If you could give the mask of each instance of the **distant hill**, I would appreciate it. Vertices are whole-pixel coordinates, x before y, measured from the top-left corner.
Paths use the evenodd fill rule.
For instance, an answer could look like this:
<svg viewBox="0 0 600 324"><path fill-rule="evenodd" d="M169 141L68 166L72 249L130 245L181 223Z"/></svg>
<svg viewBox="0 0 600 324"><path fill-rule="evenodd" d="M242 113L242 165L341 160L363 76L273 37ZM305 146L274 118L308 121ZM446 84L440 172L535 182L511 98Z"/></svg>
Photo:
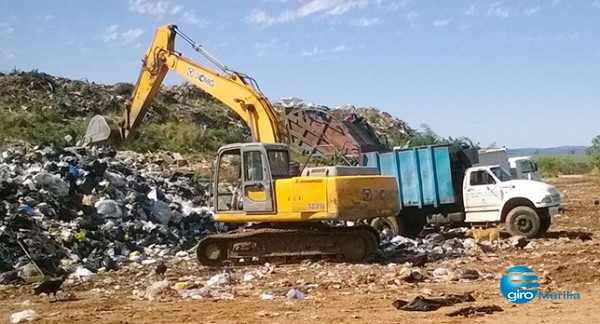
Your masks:
<svg viewBox="0 0 600 324"><path fill-rule="evenodd" d="M589 146L560 146L562 147L542 148L526 148L508 149L507 153L509 157L516 156L522 156L545 155L567 155L571 154L576 155L585 155L585 149Z"/></svg>

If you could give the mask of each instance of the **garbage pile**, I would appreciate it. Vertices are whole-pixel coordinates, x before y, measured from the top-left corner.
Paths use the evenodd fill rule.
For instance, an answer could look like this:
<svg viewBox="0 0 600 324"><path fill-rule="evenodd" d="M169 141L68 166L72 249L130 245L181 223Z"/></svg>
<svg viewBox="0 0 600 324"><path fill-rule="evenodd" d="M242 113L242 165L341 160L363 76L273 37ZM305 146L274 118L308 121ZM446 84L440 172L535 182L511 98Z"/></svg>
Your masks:
<svg viewBox="0 0 600 324"><path fill-rule="evenodd" d="M460 228L446 234L436 232L427 234L422 238L413 239L401 236L391 236L384 233L381 242L380 247L387 259L397 259L401 262L409 262L416 266L420 266L440 260L445 259L457 258L464 256L469 248L475 246L473 238L461 239L458 235L462 229Z"/></svg>
<svg viewBox="0 0 600 324"><path fill-rule="evenodd" d="M165 246L173 253L193 247L199 239L209 233L225 231L225 226L212 222L211 209L208 205L208 184L202 183L190 174L176 171L159 159L152 160L150 155L130 152L118 152L106 149L72 147L63 149L48 146L22 147L8 148L0 153L0 243L0 281L14 279L14 274L33 259L44 275L54 275L64 264L80 264L93 271L103 267L107 270L116 269L120 262L133 253L143 253L145 247L157 244Z"/></svg>

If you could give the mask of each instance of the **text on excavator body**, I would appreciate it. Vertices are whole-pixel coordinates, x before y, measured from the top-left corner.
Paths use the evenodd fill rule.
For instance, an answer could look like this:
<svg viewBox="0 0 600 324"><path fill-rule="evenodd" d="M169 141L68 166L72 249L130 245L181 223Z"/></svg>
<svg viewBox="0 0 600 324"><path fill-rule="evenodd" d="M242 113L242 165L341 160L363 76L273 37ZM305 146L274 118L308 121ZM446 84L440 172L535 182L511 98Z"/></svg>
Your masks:
<svg viewBox="0 0 600 324"><path fill-rule="evenodd" d="M210 87L214 87L215 85L215 80L212 79L201 73L197 73L192 67L188 68L187 74L191 77L197 79L202 83Z"/></svg>

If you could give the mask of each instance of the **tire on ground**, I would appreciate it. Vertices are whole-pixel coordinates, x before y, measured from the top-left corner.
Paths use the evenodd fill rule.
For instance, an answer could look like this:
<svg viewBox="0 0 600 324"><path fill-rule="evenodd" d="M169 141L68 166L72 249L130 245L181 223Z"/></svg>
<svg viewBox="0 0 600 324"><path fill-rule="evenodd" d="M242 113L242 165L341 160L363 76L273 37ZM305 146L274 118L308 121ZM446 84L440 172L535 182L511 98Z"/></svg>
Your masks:
<svg viewBox="0 0 600 324"><path fill-rule="evenodd" d="M551 218L549 215L545 214L540 216L540 229L537 235L537 236L541 236L545 234L549 228L551 224Z"/></svg>
<svg viewBox="0 0 600 324"><path fill-rule="evenodd" d="M532 208L525 206L519 206L512 209L508 214L505 222L507 230L512 236L523 236L528 238L532 238L536 236L540 232L541 226L541 221L539 215Z"/></svg>
<svg viewBox="0 0 600 324"><path fill-rule="evenodd" d="M386 227L390 229L390 230L394 236L398 235L402 235L404 231L404 225L403 227L401 223L399 223L396 217L387 217L383 218L379 217L381 218L376 218L372 220L370 225L378 231L380 231Z"/></svg>

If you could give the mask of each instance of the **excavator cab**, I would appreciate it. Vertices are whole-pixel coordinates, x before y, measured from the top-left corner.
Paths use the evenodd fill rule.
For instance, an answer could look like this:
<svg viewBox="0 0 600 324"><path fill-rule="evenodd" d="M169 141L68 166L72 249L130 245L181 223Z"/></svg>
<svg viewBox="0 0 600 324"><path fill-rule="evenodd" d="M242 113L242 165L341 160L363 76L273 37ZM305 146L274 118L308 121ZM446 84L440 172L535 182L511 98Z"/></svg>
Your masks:
<svg viewBox="0 0 600 324"><path fill-rule="evenodd" d="M289 153L287 145L283 144L257 143L239 143L226 145L220 148L217 155L214 192L213 197L217 212L232 213L272 213L276 212L274 188L274 180L290 177L289 164Z"/></svg>

